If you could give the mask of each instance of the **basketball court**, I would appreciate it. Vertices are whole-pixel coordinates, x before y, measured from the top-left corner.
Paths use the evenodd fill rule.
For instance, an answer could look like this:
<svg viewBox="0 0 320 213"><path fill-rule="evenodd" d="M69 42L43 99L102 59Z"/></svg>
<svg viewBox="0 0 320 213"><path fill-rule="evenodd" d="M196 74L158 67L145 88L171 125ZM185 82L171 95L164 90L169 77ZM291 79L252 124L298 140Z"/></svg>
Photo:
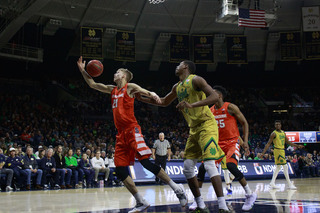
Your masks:
<svg viewBox="0 0 320 213"><path fill-rule="evenodd" d="M128 212L135 204L135 200L124 187L111 187L107 188L78 189L64 190L32 191L11 192L0 194L0 212L47 212L104 212L102 213ZM261 213L266 212L270 213L277 212L320 212L320 178L306 178L304 179L293 179L294 184L297 186L297 190L290 190L286 189L286 183L285 179L280 179L275 182L281 188L277 190L269 190L269 185L270 180L264 180L248 181L250 186L258 195L255 205L250 212L257 212ZM188 208L181 208L178 200L169 186L151 185L137 186L144 197L148 200L151 205L145 212L188 212ZM244 202L244 191L238 182L233 183L233 195L229 197L226 196L227 202L234 212L242 212L241 208ZM203 195L210 212L218 212L218 206L212 185L209 183L205 183L203 189ZM187 185L188 184L184 184L189 200L189 205L193 202L192 194Z"/></svg>

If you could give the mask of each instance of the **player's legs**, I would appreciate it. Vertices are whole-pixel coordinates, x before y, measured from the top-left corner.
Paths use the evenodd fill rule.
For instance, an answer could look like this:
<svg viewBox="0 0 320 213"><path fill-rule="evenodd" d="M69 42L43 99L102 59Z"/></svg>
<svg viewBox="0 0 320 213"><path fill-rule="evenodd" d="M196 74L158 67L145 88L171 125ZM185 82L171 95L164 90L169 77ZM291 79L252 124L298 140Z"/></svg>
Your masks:
<svg viewBox="0 0 320 213"><path fill-rule="evenodd" d="M230 172L235 178L235 179L239 181L245 192L246 200L242 208L242 210L249 211L253 206L257 196L256 193L253 193L250 188L243 174L238 168L239 155L240 149L239 140L237 137L236 139L232 139L228 141L221 146L222 150L226 153L226 160L227 168Z"/></svg>
<svg viewBox="0 0 320 213"><path fill-rule="evenodd" d="M270 187L273 188L279 188L279 187L275 185L275 181L281 168L281 165L276 165L276 167L273 173L272 179L270 183Z"/></svg>
<svg viewBox="0 0 320 213"><path fill-rule="evenodd" d="M132 179L129 175L128 168L128 166L133 164L134 162L135 154L135 150L132 149L129 142L125 141L125 139L127 139L125 131L119 131L116 137L117 142L116 143L115 150L114 161L116 168L116 174L117 178L121 180L124 184L127 189L134 197L136 201L136 206L130 211L128 212L140 212L144 210L150 206L150 204L145 200L143 198L139 192Z"/></svg>
<svg viewBox="0 0 320 213"><path fill-rule="evenodd" d="M275 185L275 181L282 166L282 165L286 164L285 153L285 151L281 149L274 149L274 156L276 168L273 174L272 181L271 179L270 186L272 188L280 188Z"/></svg>
<svg viewBox="0 0 320 213"><path fill-rule="evenodd" d="M205 177L206 170L205 169L203 161L199 167L198 173L197 177L198 183L200 194L202 194L202 187ZM189 206L189 210L195 210L198 206L196 201L194 199L194 202Z"/></svg>
<svg viewBox="0 0 320 213"><path fill-rule="evenodd" d="M128 168L125 166L116 166L116 174L119 179L124 183L124 185L128 190L134 197L136 201L136 206L128 213L139 212L143 211L149 207L150 205L142 196L138 191L138 190L135 184L130 176L129 177Z"/></svg>
<svg viewBox="0 0 320 213"><path fill-rule="evenodd" d="M185 151L185 155L186 159L184 162L184 171L189 169L189 175L185 174L188 181L189 186L194 196L200 210L204 204L199 189L198 181L192 171L194 169L195 163L192 159L197 159L202 158L204 161L204 167L209 176L214 189L216 193L218 199L219 209L228 210L223 194L221 178L215 164L215 160L218 160L224 157L224 153L218 145L218 129L215 120L209 120L204 122L200 125L194 128L191 128Z"/></svg>
<svg viewBox="0 0 320 213"><path fill-rule="evenodd" d="M151 172L157 177L170 186L174 191L179 200L181 205L184 206L187 204L187 198L182 184L177 185L166 173L161 167L152 163L149 159L152 153L149 147L145 144L141 130L139 126L138 127L134 127L134 131L130 130L126 131L125 136L125 137L129 144L130 150L131 150L135 153L135 157L139 160L143 167L150 171ZM130 159L133 160L135 159Z"/></svg>
<svg viewBox="0 0 320 213"><path fill-rule="evenodd" d="M288 165L286 164L284 165L283 166L283 171L288 184L288 188L291 189L296 189L296 185L295 187L294 185L290 180L289 174L288 171Z"/></svg>
<svg viewBox="0 0 320 213"><path fill-rule="evenodd" d="M220 162L221 164L221 168L223 172L224 176L225 184L226 182L227 195L232 195L231 183L233 179L231 181L230 177L230 173L228 169L227 168L227 156L224 156L223 158L217 161L216 162L217 166ZM223 147L219 145L222 150L223 150ZM227 153L224 150L225 154Z"/></svg>
<svg viewBox="0 0 320 213"><path fill-rule="evenodd" d="M199 187L201 190L205 177L206 170L205 169L203 161L202 163L199 167L199 169L197 177L199 185Z"/></svg>

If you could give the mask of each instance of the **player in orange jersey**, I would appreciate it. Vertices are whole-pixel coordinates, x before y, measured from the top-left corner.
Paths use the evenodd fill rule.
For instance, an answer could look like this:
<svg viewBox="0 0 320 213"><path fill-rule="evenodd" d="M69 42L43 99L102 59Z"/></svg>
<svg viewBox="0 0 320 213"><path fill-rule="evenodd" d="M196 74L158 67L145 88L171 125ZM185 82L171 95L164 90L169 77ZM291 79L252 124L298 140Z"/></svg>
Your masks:
<svg viewBox="0 0 320 213"><path fill-rule="evenodd" d="M227 187L228 194L230 194L231 184L228 169L234 177L238 180L244 189L246 194L246 199L245 203L242 208L242 210L246 211L250 210L253 206L257 196L256 193L252 192L245 178L242 173L238 168L238 164L240 151L240 144L245 150L246 155L249 155L248 136L249 130L249 126L246 119L238 107L234 104L228 102L224 102L224 98L227 94L226 89L220 86L214 86L213 88L215 92L217 92L219 97L218 100L210 109L214 116L218 125L219 131L219 140L218 144L224 152L226 156L225 162L221 161L223 165L222 166ZM204 179L204 173L206 173L200 165L198 177L200 186ZM241 139L237 123L237 121L241 124L243 131L243 136L244 140ZM196 203L194 203L188 208L192 210L196 208Z"/></svg>
<svg viewBox="0 0 320 213"><path fill-rule="evenodd" d="M181 204L184 207L187 203L187 198L182 184L177 185L176 183L172 181L165 171L158 166L152 163L149 159L152 153L149 147L145 143L140 127L134 115L134 95L138 93L151 98L157 102L161 102L159 96L155 93L142 88L138 85L133 83L128 82L133 78L133 74L128 69L119 68L114 75L114 81L117 85L107 85L100 83L96 83L85 70L85 61L80 57L77 64L82 75L85 80L90 87L104 93L111 94L111 101L115 126L117 127L118 133L116 137L116 141L114 161L116 168L116 174L124 184L129 191L136 199L136 206L129 213L145 211L150 205L139 193L133 181L128 172L128 166L134 164L135 157L139 160L142 166L166 183L173 189Z"/></svg>

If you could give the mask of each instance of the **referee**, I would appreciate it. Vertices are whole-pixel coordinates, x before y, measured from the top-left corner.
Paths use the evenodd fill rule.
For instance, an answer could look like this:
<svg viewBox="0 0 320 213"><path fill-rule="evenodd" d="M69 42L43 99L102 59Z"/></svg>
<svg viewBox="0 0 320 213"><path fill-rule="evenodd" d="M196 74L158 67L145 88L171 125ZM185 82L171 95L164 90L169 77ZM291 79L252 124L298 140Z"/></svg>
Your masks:
<svg viewBox="0 0 320 213"><path fill-rule="evenodd" d="M171 148L170 144L168 140L164 139L164 133L162 132L160 133L159 134L159 139L155 140L155 142L152 149L152 156L155 161L155 164L162 167L164 171L165 169L166 171L166 161L168 156L168 161L170 161L171 157ZM159 178L156 177L155 182L156 180L156 183L160 183L162 185L161 179L160 182L159 182Z"/></svg>

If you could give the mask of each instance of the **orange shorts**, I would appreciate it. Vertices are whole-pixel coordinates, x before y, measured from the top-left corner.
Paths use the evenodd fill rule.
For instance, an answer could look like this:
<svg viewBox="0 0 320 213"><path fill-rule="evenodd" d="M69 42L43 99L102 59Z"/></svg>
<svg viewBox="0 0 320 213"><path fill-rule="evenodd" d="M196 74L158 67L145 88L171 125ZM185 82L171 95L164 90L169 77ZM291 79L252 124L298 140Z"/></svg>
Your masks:
<svg viewBox="0 0 320 213"><path fill-rule="evenodd" d="M142 135L140 126L134 126L136 127L126 128L128 129L118 131L116 138L114 161L116 167L133 165L136 157L139 161L150 157L152 153L150 149L146 144Z"/></svg>
<svg viewBox="0 0 320 213"><path fill-rule="evenodd" d="M232 162L233 163L237 165L238 165L239 160L240 146L240 142L239 138L234 138L232 139L223 141L219 141L218 144L225 154L226 156L226 163ZM222 159L217 162L218 163L220 163Z"/></svg>

